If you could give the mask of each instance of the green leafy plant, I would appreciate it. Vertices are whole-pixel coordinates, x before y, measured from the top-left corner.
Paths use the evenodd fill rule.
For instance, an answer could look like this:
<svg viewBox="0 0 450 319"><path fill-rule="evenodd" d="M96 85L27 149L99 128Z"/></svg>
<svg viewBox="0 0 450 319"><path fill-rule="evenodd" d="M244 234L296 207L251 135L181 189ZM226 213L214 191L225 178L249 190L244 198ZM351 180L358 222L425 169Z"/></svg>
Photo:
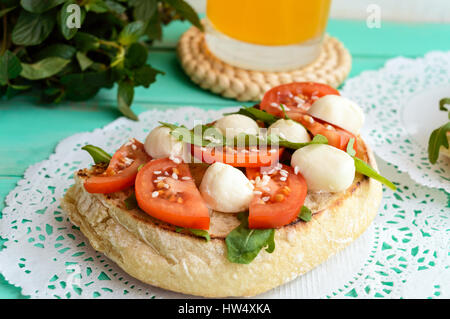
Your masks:
<svg viewBox="0 0 450 319"><path fill-rule="evenodd" d="M66 99L78 101L92 98L101 88L111 88L117 83L117 102L119 111L130 119L138 120L130 108L133 101L135 87L141 86L147 88L155 81L157 76L164 73L148 64L149 49L154 41L162 38L162 26L174 20L187 20L201 29L202 25L195 11L183 0L0 0L0 83L0 97L5 96L10 98L20 93L27 92L39 96L42 102L56 103Z"/></svg>
<svg viewBox="0 0 450 319"><path fill-rule="evenodd" d="M447 123L438 128L434 130L430 136L428 144L428 156L429 160L432 164L436 163L439 156L439 152L441 147L449 149L449 140L448 135L450 132L450 122ZM448 117L450 120L450 110L445 106L450 104L450 98L442 98L439 103L439 109L442 111L448 112Z"/></svg>

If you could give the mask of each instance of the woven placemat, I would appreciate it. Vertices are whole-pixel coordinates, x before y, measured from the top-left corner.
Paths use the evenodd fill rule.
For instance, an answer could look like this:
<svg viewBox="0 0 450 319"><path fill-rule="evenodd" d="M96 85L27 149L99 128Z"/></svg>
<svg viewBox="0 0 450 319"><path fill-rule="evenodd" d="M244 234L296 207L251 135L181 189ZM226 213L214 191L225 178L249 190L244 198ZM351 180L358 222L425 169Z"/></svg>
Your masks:
<svg viewBox="0 0 450 319"><path fill-rule="evenodd" d="M344 81L351 69L351 55L338 39L325 35L320 55L315 61L304 67L286 72L264 72L247 70L232 66L215 57L208 49L205 43L204 35L197 27L192 27L181 36L177 46L178 57L184 70L191 79L202 88L228 98L233 98L239 101L260 101L265 92L271 88L284 83L309 81L325 83L336 88Z"/></svg>

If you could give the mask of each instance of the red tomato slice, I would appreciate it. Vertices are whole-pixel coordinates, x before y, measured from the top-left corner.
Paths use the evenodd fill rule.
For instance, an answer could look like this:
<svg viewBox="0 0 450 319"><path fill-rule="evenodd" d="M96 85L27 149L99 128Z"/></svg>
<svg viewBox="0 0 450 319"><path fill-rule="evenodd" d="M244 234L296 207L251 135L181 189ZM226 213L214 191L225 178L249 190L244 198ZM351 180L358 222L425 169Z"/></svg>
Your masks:
<svg viewBox="0 0 450 319"><path fill-rule="evenodd" d="M270 148L272 147L262 148L252 147L246 148L216 147L218 148L210 147L202 147L195 145L191 145L191 152L194 157L205 163L211 164L217 162L225 163L237 167L252 167L271 166L278 162L285 148Z"/></svg>
<svg viewBox="0 0 450 319"><path fill-rule="evenodd" d="M266 167L267 174L261 174L261 169L249 168L246 169L247 177L252 180L255 180L255 194L249 206L249 228L263 229L280 227L288 224L292 222L296 219L305 200L307 192L307 185L305 179L300 173L295 174L293 169L287 165L278 164L275 168L271 168L269 172Z"/></svg>
<svg viewBox="0 0 450 319"><path fill-rule="evenodd" d="M296 120L302 124L305 128L315 136L319 134L325 136L328 140L328 144L344 151L348 150L347 149L347 145L351 138L353 138L355 142L353 145L354 150L357 151L357 139L355 135L345 130L321 120L312 117L304 114L305 115L298 116Z"/></svg>
<svg viewBox="0 0 450 319"><path fill-rule="evenodd" d="M208 209L193 180L188 165L184 163L177 164L167 158L163 158L151 161L138 171L136 180L135 189L136 198L139 206L143 211L156 218L171 224L182 227L205 230L209 229L210 218Z"/></svg>
<svg viewBox="0 0 450 319"><path fill-rule="evenodd" d="M84 184L85 189L90 193L111 193L120 191L133 185L138 171L138 167L146 163L151 159L144 150L144 145L135 139L132 139L122 146L113 156L105 172L99 175L89 177Z"/></svg>
<svg viewBox="0 0 450 319"><path fill-rule="evenodd" d="M279 117L284 117L284 114L280 106L280 103L284 105L286 113L289 117L295 120L296 115L305 113L315 100L326 95L340 95L337 90L325 84L310 82L295 82L276 86L265 93L259 107L269 113Z"/></svg>

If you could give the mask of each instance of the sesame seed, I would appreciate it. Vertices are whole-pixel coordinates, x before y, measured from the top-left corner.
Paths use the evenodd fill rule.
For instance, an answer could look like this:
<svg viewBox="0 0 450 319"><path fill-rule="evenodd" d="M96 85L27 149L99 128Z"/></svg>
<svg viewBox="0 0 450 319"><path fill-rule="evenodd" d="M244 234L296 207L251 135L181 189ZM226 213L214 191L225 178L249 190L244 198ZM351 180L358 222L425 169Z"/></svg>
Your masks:
<svg viewBox="0 0 450 319"><path fill-rule="evenodd" d="M285 177L286 176L288 176L288 172L286 170L282 169L281 171L280 169L280 174Z"/></svg>
<svg viewBox="0 0 450 319"><path fill-rule="evenodd" d="M154 198L158 197L159 193L158 191L154 191L153 193L152 191L152 198Z"/></svg>
<svg viewBox="0 0 450 319"><path fill-rule="evenodd" d="M173 173L172 176L173 179L177 180L178 179L178 175L175 173Z"/></svg>
<svg viewBox="0 0 450 319"><path fill-rule="evenodd" d="M280 181L286 181L287 177L280 177Z"/></svg>
<svg viewBox="0 0 450 319"><path fill-rule="evenodd" d="M298 166L295 166L294 169L294 173L297 175L299 171L299 170Z"/></svg>
<svg viewBox="0 0 450 319"><path fill-rule="evenodd" d="M157 175L161 174L161 171L154 171L154 174Z"/></svg>
<svg viewBox="0 0 450 319"><path fill-rule="evenodd" d="M136 150L137 148L135 144L132 144L131 147L133 150Z"/></svg>
<svg viewBox="0 0 450 319"><path fill-rule="evenodd" d="M258 195L262 195L262 192L260 191L253 191L253 194Z"/></svg>
<svg viewBox="0 0 450 319"><path fill-rule="evenodd" d="M266 202L271 198L268 196L264 196L266 197L262 197L262 199L265 203Z"/></svg>
<svg viewBox="0 0 450 319"><path fill-rule="evenodd" d="M191 180L191 178L187 176L184 176L180 179L185 180Z"/></svg>

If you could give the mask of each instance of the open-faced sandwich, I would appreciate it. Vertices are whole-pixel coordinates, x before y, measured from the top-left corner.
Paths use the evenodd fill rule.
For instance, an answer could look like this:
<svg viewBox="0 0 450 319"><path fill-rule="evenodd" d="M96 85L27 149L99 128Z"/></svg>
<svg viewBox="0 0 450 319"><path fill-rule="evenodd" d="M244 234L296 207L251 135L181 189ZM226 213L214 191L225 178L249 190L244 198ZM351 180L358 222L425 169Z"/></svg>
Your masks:
<svg viewBox="0 0 450 319"><path fill-rule="evenodd" d="M143 143L133 139L128 141L111 156L96 146L88 145L84 147L93 157L96 164L75 173L75 182L62 200L62 206L74 224L79 226L95 249L104 253L130 275L148 284L187 294L214 297L255 295L285 283L312 269L349 244L364 232L376 215L382 196L382 183L395 190L394 185L377 173L373 154L358 134L365 120L361 109L353 102L339 95L338 91L326 85L310 82L281 85L268 91L259 105L243 108L211 123L195 125L192 129L166 122L153 129Z"/></svg>

